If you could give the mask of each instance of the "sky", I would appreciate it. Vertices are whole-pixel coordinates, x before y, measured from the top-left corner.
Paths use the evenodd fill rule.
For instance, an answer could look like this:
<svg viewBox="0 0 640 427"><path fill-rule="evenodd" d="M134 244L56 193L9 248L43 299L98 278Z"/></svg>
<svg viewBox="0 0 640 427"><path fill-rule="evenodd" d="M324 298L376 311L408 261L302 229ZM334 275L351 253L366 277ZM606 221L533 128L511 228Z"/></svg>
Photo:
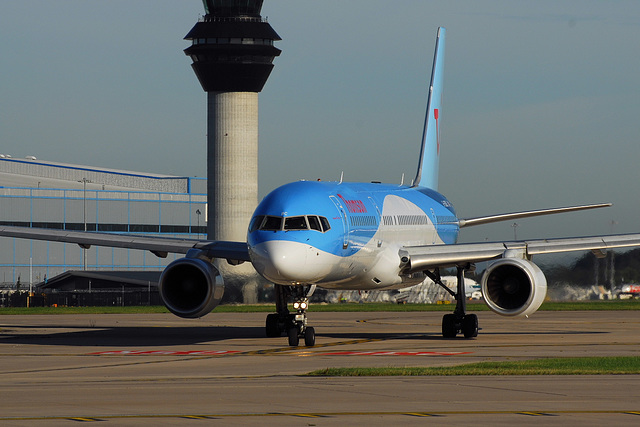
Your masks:
<svg viewBox="0 0 640 427"><path fill-rule="evenodd" d="M265 0L262 13L283 40L276 44L283 51L260 97L260 196L287 182L302 179L338 180L343 171L345 181L360 181L407 182L415 175L437 26L447 27L443 109L441 113L440 191L447 196L461 218L515 211L611 201L615 207L595 211L518 221L477 227L462 230L461 241L478 241L520 239L640 232L638 221L640 186L640 1L523 1L335 0ZM2 0L0 8L0 153L20 157L31 155L44 160L185 176L206 176L206 98L182 50L190 45L183 38L205 11L200 0Z"/></svg>

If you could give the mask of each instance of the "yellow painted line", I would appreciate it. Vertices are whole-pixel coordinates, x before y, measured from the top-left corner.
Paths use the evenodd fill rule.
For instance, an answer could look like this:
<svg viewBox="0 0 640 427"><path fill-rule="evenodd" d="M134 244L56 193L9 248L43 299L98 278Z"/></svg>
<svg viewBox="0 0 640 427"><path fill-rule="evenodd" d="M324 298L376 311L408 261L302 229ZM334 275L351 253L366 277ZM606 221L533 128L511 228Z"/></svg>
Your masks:
<svg viewBox="0 0 640 427"><path fill-rule="evenodd" d="M292 414L287 414L289 415L297 417L314 418L322 418L327 416L325 415L314 414L300 413L296 413Z"/></svg>
<svg viewBox="0 0 640 427"><path fill-rule="evenodd" d="M525 415L530 416L556 416L554 415L549 413L537 412L517 412L517 414Z"/></svg>
<svg viewBox="0 0 640 427"><path fill-rule="evenodd" d="M420 417L433 417L440 416L432 413L431 413L409 412L411 413L406 413L405 415Z"/></svg>

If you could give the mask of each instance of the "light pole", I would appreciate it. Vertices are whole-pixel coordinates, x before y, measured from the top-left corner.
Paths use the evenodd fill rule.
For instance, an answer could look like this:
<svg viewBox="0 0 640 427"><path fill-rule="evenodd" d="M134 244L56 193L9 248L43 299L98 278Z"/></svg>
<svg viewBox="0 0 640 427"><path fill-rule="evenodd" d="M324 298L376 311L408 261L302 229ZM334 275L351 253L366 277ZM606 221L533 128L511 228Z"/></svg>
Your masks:
<svg viewBox="0 0 640 427"><path fill-rule="evenodd" d="M87 180L89 179L83 177L81 181L77 181L83 183L83 216L84 230L86 233L87 229L86 208L86 187L87 183L91 183L93 181ZM86 271L87 269L87 253L86 255L87 248L83 248L83 270Z"/></svg>
<svg viewBox="0 0 640 427"><path fill-rule="evenodd" d="M200 238L199 233L200 235L199 230L200 218L201 212L198 208L195 213L196 213L197 217L197 235L198 239Z"/></svg>

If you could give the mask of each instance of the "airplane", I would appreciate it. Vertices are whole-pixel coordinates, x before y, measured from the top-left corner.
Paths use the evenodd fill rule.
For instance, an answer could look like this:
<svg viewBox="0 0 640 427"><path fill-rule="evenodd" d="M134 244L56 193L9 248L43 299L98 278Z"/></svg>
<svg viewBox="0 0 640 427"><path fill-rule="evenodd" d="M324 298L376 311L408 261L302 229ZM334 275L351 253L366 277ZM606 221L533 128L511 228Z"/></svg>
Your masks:
<svg viewBox="0 0 640 427"><path fill-rule="evenodd" d="M462 244L457 243L459 233L462 228L502 221L612 206L607 203L518 212L471 218L458 218L451 202L437 191L440 148L440 130L446 29L438 28L417 172L411 185L356 182L297 181L276 188L259 203L249 224L246 242L196 240L0 226L0 236L75 243L86 249L93 245L148 250L160 257L166 257L169 252L187 255L167 265L158 283L161 298L171 313L184 318L197 318L208 314L220 303L224 290L224 280L214 263L222 259L233 265L250 261L257 273L275 285L276 312L266 316L265 329L267 337L287 336L289 346L298 346L302 337L306 346L315 346L315 329L306 321L309 298L317 286L335 290L383 290L404 288L421 283L427 277L447 290L440 273L444 268L455 268L457 272L456 306L453 312L443 316L441 336L452 339L461 333L466 339L478 336L478 315L467 313L464 274L479 262L490 261L480 282L484 302L497 314L508 317L529 316L539 308L545 298L547 285L543 271L531 260L534 255L569 251L590 250L599 255L612 248L640 246L640 234ZM291 313L287 306L291 299L295 312Z"/></svg>
<svg viewBox="0 0 640 427"><path fill-rule="evenodd" d="M440 290L431 288L436 284L429 279L422 282L421 284L399 289L397 293L386 296L391 296L391 300L399 304L433 302L448 304L451 300L443 298L443 292L455 298L457 287L457 276L441 276L441 280L449 289L445 290L441 288ZM465 294L468 300L482 300L481 285L473 279L465 277ZM369 297L365 294L365 300Z"/></svg>
<svg viewBox="0 0 640 427"><path fill-rule="evenodd" d="M623 299L638 298L640 295L640 285L636 284L624 284L620 289L618 293L618 298Z"/></svg>

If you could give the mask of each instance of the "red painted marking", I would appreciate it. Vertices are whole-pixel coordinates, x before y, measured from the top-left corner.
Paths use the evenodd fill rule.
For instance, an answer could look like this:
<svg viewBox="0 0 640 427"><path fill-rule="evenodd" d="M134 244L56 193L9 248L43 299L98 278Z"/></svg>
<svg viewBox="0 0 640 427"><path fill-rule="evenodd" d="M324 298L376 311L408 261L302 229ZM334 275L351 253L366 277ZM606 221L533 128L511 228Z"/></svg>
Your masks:
<svg viewBox="0 0 640 427"><path fill-rule="evenodd" d="M329 355L342 356L452 356L465 354L469 354L472 352L438 352L416 351L403 352L397 351L364 351L360 352L356 351L344 351L340 352L332 352L319 354L325 356Z"/></svg>
<svg viewBox="0 0 640 427"><path fill-rule="evenodd" d="M439 109L434 109L434 117L436 121L436 128L437 148L437 155L439 155L440 147L440 136L438 123L439 113Z"/></svg>
<svg viewBox="0 0 640 427"><path fill-rule="evenodd" d="M241 351L176 351L154 350L143 351L139 350L122 350L120 351L109 351L90 353L88 355L108 355L129 356L133 355L136 356L140 355L145 356L162 356L167 355L172 356L176 355L195 356L200 356L223 355L239 353Z"/></svg>
<svg viewBox="0 0 640 427"><path fill-rule="evenodd" d="M367 213L367 210L364 204L361 200L349 200L345 199L342 195L338 194L338 197L345 202L346 205L349 212L354 213Z"/></svg>
<svg viewBox="0 0 640 427"><path fill-rule="evenodd" d="M96 355L103 356L107 355L120 356L207 356L228 355L242 353L239 351L181 351L159 350L121 350L117 351L107 351L90 353L87 355ZM465 354L469 354L472 352L441 352L419 351L343 351L337 352L318 353L313 355L328 356L455 356Z"/></svg>

